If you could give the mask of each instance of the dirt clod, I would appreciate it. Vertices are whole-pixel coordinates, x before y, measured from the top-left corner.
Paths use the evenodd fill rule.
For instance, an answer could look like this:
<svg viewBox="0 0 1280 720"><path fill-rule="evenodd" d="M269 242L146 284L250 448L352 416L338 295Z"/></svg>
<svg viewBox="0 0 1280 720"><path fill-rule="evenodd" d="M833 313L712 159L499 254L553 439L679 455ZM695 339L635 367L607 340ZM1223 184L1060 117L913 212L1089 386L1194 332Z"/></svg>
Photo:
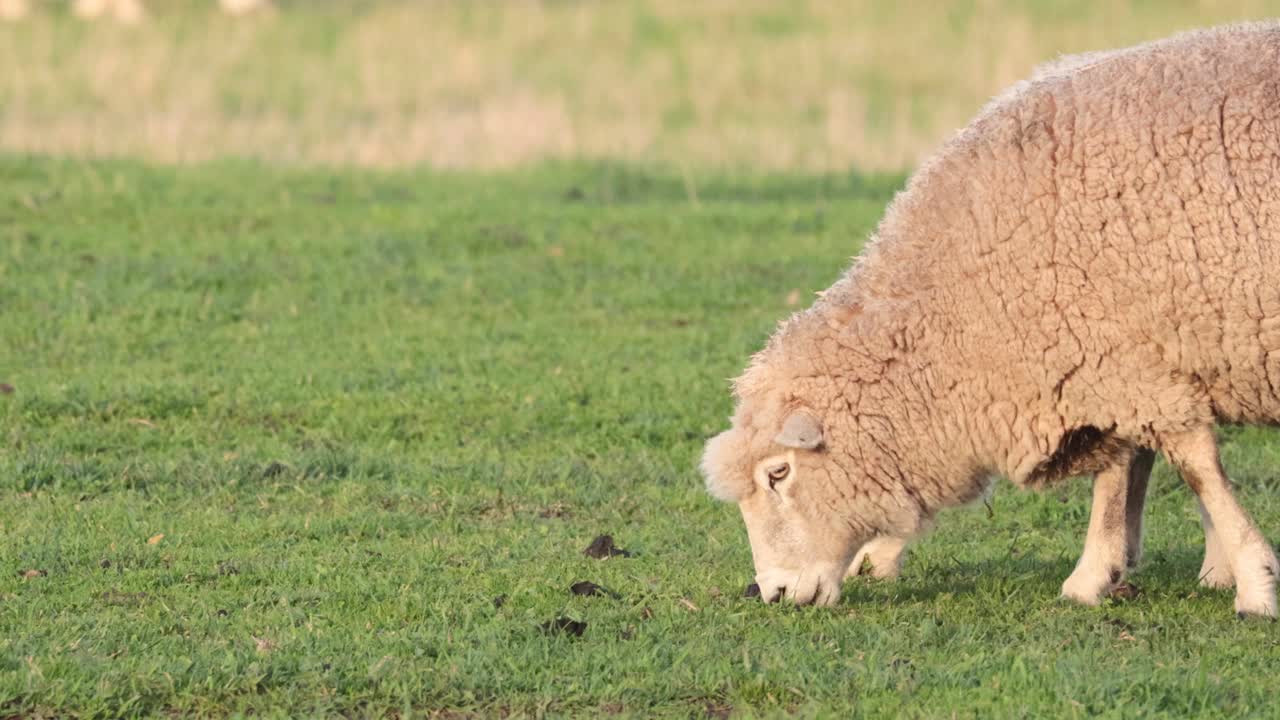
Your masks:
<svg viewBox="0 0 1280 720"><path fill-rule="evenodd" d="M278 461L274 461L264 467L262 471L262 476L265 478L274 478L284 473L289 468L284 464Z"/></svg>
<svg viewBox="0 0 1280 720"><path fill-rule="evenodd" d="M572 594L582 596L594 596L603 594L601 587L589 581L581 581L573 584L570 589Z"/></svg>
<svg viewBox="0 0 1280 720"><path fill-rule="evenodd" d="M707 701L703 707L704 717L710 718L714 720L725 720L732 716L733 710L732 706L722 703Z"/></svg>
<svg viewBox="0 0 1280 720"><path fill-rule="evenodd" d="M544 508L537 513L539 517L545 519L563 519L571 516L570 508L567 504L560 502L556 502Z"/></svg>
<svg viewBox="0 0 1280 720"><path fill-rule="evenodd" d="M550 635L565 634L569 634L577 637L581 637L585 631L587 623L580 621L576 621L566 617L558 617L553 620L542 624L540 627L543 632Z"/></svg>
<svg viewBox="0 0 1280 720"><path fill-rule="evenodd" d="M1105 618L1104 622L1124 632L1132 631L1135 628L1130 624L1122 620L1115 618Z"/></svg>
<svg viewBox="0 0 1280 720"><path fill-rule="evenodd" d="M0 394L7 395L13 394L15 390L13 386L7 383L0 383Z"/></svg>
<svg viewBox="0 0 1280 720"><path fill-rule="evenodd" d="M590 597L593 596L604 596L619 599L621 596L617 593L589 581L580 581L571 585L570 590L573 595Z"/></svg>
<svg viewBox="0 0 1280 720"><path fill-rule="evenodd" d="M611 535L598 535L584 551L586 556L598 559L604 559L612 557L630 557L631 553L616 546Z"/></svg>
<svg viewBox="0 0 1280 720"><path fill-rule="evenodd" d="M97 598L107 605L128 606L135 606L140 604L147 599L149 593L143 592L124 592L113 589L98 594Z"/></svg>
<svg viewBox="0 0 1280 720"><path fill-rule="evenodd" d="M18 575L24 579L28 579L47 576L47 571L40 569L34 569L19 570Z"/></svg>
<svg viewBox="0 0 1280 720"><path fill-rule="evenodd" d="M1108 597L1113 599L1125 601L1135 599L1141 594L1141 590L1135 585L1127 581L1120 584L1109 592Z"/></svg>
<svg viewBox="0 0 1280 720"><path fill-rule="evenodd" d="M759 598L761 595L760 586L756 583L752 583L747 585L743 592L742 597L745 598Z"/></svg>

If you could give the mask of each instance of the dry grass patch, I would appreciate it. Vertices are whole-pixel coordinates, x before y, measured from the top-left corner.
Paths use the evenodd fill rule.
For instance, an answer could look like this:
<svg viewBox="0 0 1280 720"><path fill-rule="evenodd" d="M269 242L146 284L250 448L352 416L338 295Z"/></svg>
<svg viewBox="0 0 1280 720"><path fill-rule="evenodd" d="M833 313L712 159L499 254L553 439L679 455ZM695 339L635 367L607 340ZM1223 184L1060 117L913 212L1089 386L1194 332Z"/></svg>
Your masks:
<svg viewBox="0 0 1280 720"><path fill-rule="evenodd" d="M842 168L897 169L915 164L997 91L1055 54L1129 44L1181 29L1277 13L1277 2L1230 0L1218 3L1002 2L987 0L942 5L841 2L698 2L646 0L630 3L558 2L280 2L278 11L237 19L223 17L207 2L152 3L151 15L136 26L78 21L58 3L46 2L24 21L0 24L0 148L26 152L137 156L165 162L189 162L230 154L299 163L497 168L565 157L598 157L697 167L746 167L827 171Z"/></svg>

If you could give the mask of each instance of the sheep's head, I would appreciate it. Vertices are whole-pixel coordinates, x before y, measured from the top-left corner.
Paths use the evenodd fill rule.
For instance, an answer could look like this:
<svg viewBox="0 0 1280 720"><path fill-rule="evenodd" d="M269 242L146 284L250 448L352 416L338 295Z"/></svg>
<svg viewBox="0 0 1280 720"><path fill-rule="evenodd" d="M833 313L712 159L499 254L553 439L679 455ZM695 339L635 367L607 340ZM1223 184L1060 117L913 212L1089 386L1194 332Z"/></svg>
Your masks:
<svg viewBox="0 0 1280 720"><path fill-rule="evenodd" d="M842 515L846 504L832 480L844 477L844 470L833 462L833 453L840 452L825 435L820 415L801 406L781 413L753 413L740 407L733 428L708 441L701 463L709 491L719 499L738 503L745 521L762 598L767 602L789 598L800 604L833 605L839 598L843 576L857 547L868 538L855 531Z"/></svg>

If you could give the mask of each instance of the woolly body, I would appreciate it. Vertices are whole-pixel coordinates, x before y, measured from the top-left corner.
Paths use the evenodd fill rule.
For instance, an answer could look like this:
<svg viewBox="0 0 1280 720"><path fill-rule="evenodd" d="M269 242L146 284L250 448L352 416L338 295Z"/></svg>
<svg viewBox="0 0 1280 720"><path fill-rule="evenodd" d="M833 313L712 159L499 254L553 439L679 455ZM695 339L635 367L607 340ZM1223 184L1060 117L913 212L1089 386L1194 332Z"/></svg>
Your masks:
<svg viewBox="0 0 1280 720"><path fill-rule="evenodd" d="M1065 58L1049 65L993 101L910 180L851 269L810 308L785 322L735 385L738 403L732 436L709 448L704 463L713 493L735 500L751 492L747 460L776 452L775 437L783 419L796 412L811 413L820 423L828 458L813 466L806 497L830 510L828 528L861 542L874 535L909 537L923 529L939 508L972 500L998 473L1025 487L1124 464L1137 448L1157 448L1218 422L1273 423L1280 419L1280 25L1256 24L1199 31L1130 49Z"/></svg>

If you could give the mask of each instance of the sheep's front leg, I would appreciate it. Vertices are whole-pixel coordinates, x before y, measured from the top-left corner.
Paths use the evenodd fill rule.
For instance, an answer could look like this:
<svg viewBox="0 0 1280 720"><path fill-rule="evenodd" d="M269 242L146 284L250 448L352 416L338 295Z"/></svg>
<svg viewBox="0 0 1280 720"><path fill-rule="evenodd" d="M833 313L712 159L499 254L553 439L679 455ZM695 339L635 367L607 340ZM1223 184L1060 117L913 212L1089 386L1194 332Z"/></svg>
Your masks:
<svg viewBox="0 0 1280 720"><path fill-rule="evenodd" d="M1126 507L1127 549L1127 566L1130 571L1136 568L1142 556L1143 520L1145 500L1149 479L1155 456L1154 451L1145 448L1137 451L1130 466ZM1213 588L1228 588L1236 584L1230 564L1218 539L1210 517L1205 509L1203 502L1199 502L1200 510L1205 536L1205 557L1199 572L1200 585Z"/></svg>
<svg viewBox="0 0 1280 720"><path fill-rule="evenodd" d="M1128 569L1133 570L1141 559L1143 526L1143 512L1148 482L1155 455L1152 450L1142 449L1136 453L1129 475L1129 487L1126 510ZM1229 561L1214 529L1212 520L1202 501L1198 501L1205 537L1205 556L1199 572L1199 579L1202 586L1214 588L1230 588L1235 582Z"/></svg>
<svg viewBox="0 0 1280 720"><path fill-rule="evenodd" d="M1131 559L1136 560L1130 546L1140 553L1141 519L1150 462L1140 462L1142 450L1137 450L1095 475L1091 514L1084 549L1075 569L1062 586L1062 596L1085 605L1096 605L1123 580Z"/></svg>
<svg viewBox="0 0 1280 720"><path fill-rule="evenodd" d="M878 579L896 579L900 574L906 545L908 541L904 539L885 536L879 536L866 543L859 549L844 575L846 579L859 575L865 563L869 561L871 565L870 576Z"/></svg>
<svg viewBox="0 0 1280 720"><path fill-rule="evenodd" d="M1226 561L1237 588L1235 607L1240 615L1276 617L1277 607L1275 585L1280 566L1273 549L1237 501L1222 467L1212 428L1206 427L1162 439L1163 448L1171 462L1179 469L1184 480L1199 498L1205 522L1207 550L1206 565L1216 556L1214 562Z"/></svg>
<svg viewBox="0 0 1280 720"><path fill-rule="evenodd" d="M1205 534L1205 556L1199 572L1199 581L1202 586L1214 588L1229 588L1236 584L1229 559L1214 527L1212 519L1208 512L1203 500L1198 500L1202 523Z"/></svg>
<svg viewBox="0 0 1280 720"><path fill-rule="evenodd" d="M1126 539L1126 563L1128 571L1136 568L1142 558L1143 528L1143 520L1146 497L1149 481L1155 457L1155 451L1145 448L1140 448L1135 453L1130 462L1127 475L1127 489L1125 511Z"/></svg>

